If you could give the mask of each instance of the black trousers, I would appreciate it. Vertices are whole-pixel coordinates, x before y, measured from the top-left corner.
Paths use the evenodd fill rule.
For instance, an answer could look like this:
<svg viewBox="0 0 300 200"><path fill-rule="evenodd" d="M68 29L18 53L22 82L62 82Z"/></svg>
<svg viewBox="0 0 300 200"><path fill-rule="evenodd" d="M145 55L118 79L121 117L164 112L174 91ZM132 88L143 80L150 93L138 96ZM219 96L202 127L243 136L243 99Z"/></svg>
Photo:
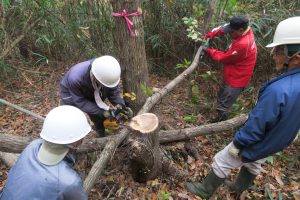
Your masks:
<svg viewBox="0 0 300 200"><path fill-rule="evenodd" d="M227 119L231 111L231 108L232 106L236 101L239 95L240 95L244 88L237 88L233 87L223 84L218 93L217 102L217 106L216 110L218 111L219 115L223 115L222 120L223 120Z"/></svg>
<svg viewBox="0 0 300 200"><path fill-rule="evenodd" d="M103 116L88 114L91 120L94 124L96 131L99 137L105 137L105 129L103 123L105 119L104 116Z"/></svg>

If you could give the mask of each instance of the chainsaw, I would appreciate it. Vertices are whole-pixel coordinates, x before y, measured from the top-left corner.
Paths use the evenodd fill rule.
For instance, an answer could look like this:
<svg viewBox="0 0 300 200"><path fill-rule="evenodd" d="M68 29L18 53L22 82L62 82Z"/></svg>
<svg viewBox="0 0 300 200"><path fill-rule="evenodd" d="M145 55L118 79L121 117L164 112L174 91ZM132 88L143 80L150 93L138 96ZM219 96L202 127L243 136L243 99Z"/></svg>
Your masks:
<svg viewBox="0 0 300 200"><path fill-rule="evenodd" d="M127 126L130 119L130 118L127 113L125 109L124 108L120 108L116 107L118 108L108 111L110 112L110 116L104 120L103 124L105 129L117 129L124 126Z"/></svg>

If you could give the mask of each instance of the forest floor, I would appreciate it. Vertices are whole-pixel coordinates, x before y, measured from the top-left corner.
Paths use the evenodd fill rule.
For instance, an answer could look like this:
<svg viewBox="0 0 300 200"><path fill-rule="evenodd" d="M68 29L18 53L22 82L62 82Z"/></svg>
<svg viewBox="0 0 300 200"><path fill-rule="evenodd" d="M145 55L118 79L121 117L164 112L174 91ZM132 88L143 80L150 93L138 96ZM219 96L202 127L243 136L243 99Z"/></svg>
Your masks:
<svg viewBox="0 0 300 200"><path fill-rule="evenodd" d="M129 174L128 161L124 155L127 145L123 145L117 149L104 174L97 182L89 195L89 199L147 199L151 200L184 199L202 199L187 192L186 182L178 181L171 177L163 175L146 183L135 183ZM56 63L56 67L42 66L29 70L19 68L17 77L2 79L0 83L1 98L44 116L53 108L59 105L58 85L68 67L57 67L66 65L62 63ZM186 81L165 97L155 107L152 112L158 115L165 129L174 129L190 127L205 124L214 116L215 97L218 89L217 79L212 79L201 82L195 93L204 96L193 101L186 96L188 82ZM263 173L256 178L254 186L247 192L243 193L240 199L300 199L300 173L299 153L300 142L296 142L287 149L269 158L267 163L263 165ZM191 143L198 149L201 158L197 160L184 154L184 141L161 146L179 168L188 172L191 180L202 180L207 174L214 155L232 140L234 132L229 132L211 135L196 137ZM42 125L41 121L7 106L0 105L0 133L38 138ZM84 179L101 152L96 152L85 155L80 155L76 170ZM158 75L152 74L150 78L150 87L163 88L171 79ZM237 199L223 185L211 199ZM9 169L0 160L0 190L4 185ZM236 177L237 171L233 171L231 178ZM94 130L88 137L95 137ZM256 94L249 98L254 102ZM244 101L244 106L251 105ZM246 98L245 93L240 99ZM215 74L216 78L220 74Z"/></svg>

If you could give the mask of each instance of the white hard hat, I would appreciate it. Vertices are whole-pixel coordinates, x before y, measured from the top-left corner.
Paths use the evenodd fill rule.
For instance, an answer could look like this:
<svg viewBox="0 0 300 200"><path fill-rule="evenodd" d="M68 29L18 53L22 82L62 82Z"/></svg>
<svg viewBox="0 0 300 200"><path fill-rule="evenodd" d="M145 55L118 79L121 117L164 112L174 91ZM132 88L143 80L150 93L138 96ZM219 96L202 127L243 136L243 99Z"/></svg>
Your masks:
<svg viewBox="0 0 300 200"><path fill-rule="evenodd" d="M91 128L84 113L79 109L75 107L67 105L63 105L55 108L50 111L46 117L43 126L40 136L43 139L48 142L56 144L70 144L80 140L86 136L91 130Z"/></svg>
<svg viewBox="0 0 300 200"><path fill-rule="evenodd" d="M277 27L273 38L273 43L267 45L266 47L273 47L281 45L290 44L300 44L300 17L298 16L296 17L292 17L287 19L280 22Z"/></svg>
<svg viewBox="0 0 300 200"><path fill-rule="evenodd" d="M106 55L95 59L92 64L92 68L91 69L92 73L99 82L105 86L111 88L117 86L120 80L121 70L119 63L114 57Z"/></svg>

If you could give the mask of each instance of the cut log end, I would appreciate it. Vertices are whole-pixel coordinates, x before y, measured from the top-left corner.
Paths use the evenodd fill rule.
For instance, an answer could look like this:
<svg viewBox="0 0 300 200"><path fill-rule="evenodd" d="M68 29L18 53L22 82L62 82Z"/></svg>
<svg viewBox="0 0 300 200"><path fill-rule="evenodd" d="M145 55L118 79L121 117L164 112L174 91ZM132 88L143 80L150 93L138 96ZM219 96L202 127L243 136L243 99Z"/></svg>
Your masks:
<svg viewBox="0 0 300 200"><path fill-rule="evenodd" d="M131 129L137 131L141 133L146 134L150 133L154 131L158 128L159 123L159 119L158 118L155 114L151 113L143 113L145 114L138 115L133 118L132 119L129 125Z"/></svg>

